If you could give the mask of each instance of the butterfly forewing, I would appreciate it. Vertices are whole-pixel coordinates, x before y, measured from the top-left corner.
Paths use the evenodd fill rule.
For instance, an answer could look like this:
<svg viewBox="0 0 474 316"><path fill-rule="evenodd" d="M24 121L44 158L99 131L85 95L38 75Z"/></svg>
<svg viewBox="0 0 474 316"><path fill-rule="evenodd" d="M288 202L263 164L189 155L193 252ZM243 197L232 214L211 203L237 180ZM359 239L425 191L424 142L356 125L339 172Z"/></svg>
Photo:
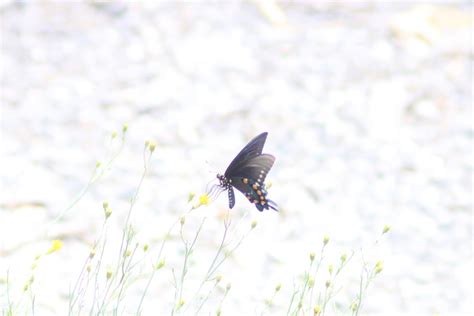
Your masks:
<svg viewBox="0 0 474 316"><path fill-rule="evenodd" d="M224 174L228 179L234 174L234 170L239 168L239 166L243 165L250 159L261 155L266 139L268 133L264 132L257 136L248 143L237 155L232 161L229 165Z"/></svg>

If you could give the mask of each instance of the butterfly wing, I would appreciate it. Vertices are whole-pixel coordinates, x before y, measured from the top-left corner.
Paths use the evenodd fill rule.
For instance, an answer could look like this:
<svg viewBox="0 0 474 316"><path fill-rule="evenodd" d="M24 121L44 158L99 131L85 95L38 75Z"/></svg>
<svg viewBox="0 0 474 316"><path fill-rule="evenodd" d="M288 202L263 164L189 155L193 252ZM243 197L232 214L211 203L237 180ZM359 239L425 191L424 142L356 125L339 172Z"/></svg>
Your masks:
<svg viewBox="0 0 474 316"><path fill-rule="evenodd" d="M243 193L250 203L254 204L259 211L271 208L278 212L278 205L271 200L266 198L267 192L264 185L260 185L257 181L243 177L232 177L232 186L239 190L239 191Z"/></svg>
<svg viewBox="0 0 474 316"><path fill-rule="evenodd" d="M259 156L262 152L267 136L268 132L263 132L250 141L237 155L232 161L229 165L224 174L226 178L230 179L234 175L236 170L238 170L240 166L245 164L248 160Z"/></svg>
<svg viewBox="0 0 474 316"><path fill-rule="evenodd" d="M252 179L257 182L261 185L263 185L266 177L273 165L275 160L275 156L268 154L262 154L258 156L248 160L244 163L238 165L230 176L231 178L236 176L246 178Z"/></svg>
<svg viewBox="0 0 474 316"><path fill-rule="evenodd" d="M230 184L244 194L251 203L255 204L255 205L259 211L270 208L277 210L277 206L273 201L266 199L267 192L265 189L264 181L267 175L274 163L275 157L268 154L263 154L250 159L244 164L239 164L234 173L230 179L231 180Z"/></svg>

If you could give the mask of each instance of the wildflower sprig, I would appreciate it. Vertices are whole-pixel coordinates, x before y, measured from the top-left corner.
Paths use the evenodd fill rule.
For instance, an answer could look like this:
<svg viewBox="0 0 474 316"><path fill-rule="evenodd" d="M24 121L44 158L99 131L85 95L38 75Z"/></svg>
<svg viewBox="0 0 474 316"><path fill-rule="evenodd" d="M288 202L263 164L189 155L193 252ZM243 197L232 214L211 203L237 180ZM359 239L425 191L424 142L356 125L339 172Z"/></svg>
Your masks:
<svg viewBox="0 0 474 316"><path fill-rule="evenodd" d="M278 283L275 287L272 295L271 298L266 300L265 302L268 308L273 306L276 295L280 292L282 286L281 283Z"/></svg>
<svg viewBox="0 0 474 316"><path fill-rule="evenodd" d="M359 292L357 296L351 304L350 308L353 316L358 316L361 308L363 304L364 294L370 284L374 279L378 275L384 270L383 261L379 260L374 264L370 265L365 260L363 254L362 255L363 265L360 276L359 287ZM381 233L381 237L388 233L392 227L385 225ZM379 243L379 239L377 239L374 245L376 245Z"/></svg>
<svg viewBox="0 0 474 316"><path fill-rule="evenodd" d="M145 177L147 175L152 155L156 149L156 143L148 140L145 144L143 152L143 171L137 186L130 200L130 205L128 210L123 228L123 232L117 259L115 263L109 263L104 271L103 264L104 253L107 242L107 220L112 214L112 210L107 201L103 202L102 206L104 214L104 223L99 236L94 243L85 262L74 287L70 293L69 312L71 314L79 313L83 305L83 301L88 290L92 290L92 302L89 313L94 314L100 314L108 312L110 307L113 303L113 311L119 310L129 284L134 280L133 276L134 270L147 254L149 246L147 244L143 245L136 240L136 231L131 223L131 217L134 208ZM122 128L122 142L123 144L129 126L125 124ZM118 133L113 133L112 139L118 138ZM138 254L142 254L140 258L136 258ZM106 276L101 278L100 275ZM101 164L99 167L103 168Z"/></svg>
<svg viewBox="0 0 474 316"><path fill-rule="evenodd" d="M118 148L114 148L113 141L117 138L118 132L112 132L111 136L110 149L109 147L110 152L107 159L105 159L105 163L98 161L95 163L95 167L87 183L77 196L73 200L68 206L64 209L53 219L48 228L51 227L60 220L74 208L90 189L93 185L96 182L102 177L121 153L123 149L126 140L126 136L128 129L128 124L123 124L121 138Z"/></svg>
<svg viewBox="0 0 474 316"><path fill-rule="evenodd" d="M175 300L176 302L172 310L172 314L180 309L184 305L184 301L183 294L185 278L188 272L188 266L190 258L195 246L203 226L206 219L207 218L203 218L199 227L196 232L192 241L188 241L184 236L183 229L185 221L185 217L181 217L180 220L181 225L180 232L180 236L182 241L184 245L184 258L182 268L179 277L177 278L173 269L173 276L175 288Z"/></svg>

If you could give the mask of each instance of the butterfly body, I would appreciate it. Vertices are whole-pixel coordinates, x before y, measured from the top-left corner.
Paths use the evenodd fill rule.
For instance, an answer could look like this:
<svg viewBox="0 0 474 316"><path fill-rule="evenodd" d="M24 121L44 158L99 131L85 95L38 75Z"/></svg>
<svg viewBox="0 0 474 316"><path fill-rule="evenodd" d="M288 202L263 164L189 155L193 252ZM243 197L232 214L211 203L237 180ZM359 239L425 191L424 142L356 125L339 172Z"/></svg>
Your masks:
<svg viewBox="0 0 474 316"><path fill-rule="evenodd" d="M264 181L267 175L274 163L275 157L269 154L262 154L263 147L266 141L267 133L265 132L257 136L246 145L233 160L228 167L223 175L218 174L217 177L219 179L221 188L228 191L229 204L229 208L233 208L235 204L234 187L244 194L250 202L254 204L259 211L271 208L278 211L277 205L272 201L266 198L267 193Z"/></svg>

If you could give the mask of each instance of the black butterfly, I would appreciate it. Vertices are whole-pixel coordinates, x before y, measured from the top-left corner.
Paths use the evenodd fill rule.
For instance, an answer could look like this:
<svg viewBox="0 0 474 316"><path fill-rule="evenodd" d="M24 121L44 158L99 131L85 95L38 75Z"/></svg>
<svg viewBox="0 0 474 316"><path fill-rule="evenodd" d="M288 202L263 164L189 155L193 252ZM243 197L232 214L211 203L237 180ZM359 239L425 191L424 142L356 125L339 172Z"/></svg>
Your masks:
<svg viewBox="0 0 474 316"><path fill-rule="evenodd" d="M272 201L266 198L267 193L264 182L267 175L274 163L275 157L269 154L262 154L262 150L268 133L264 132L257 136L244 147L233 160L228 167L223 175L218 174L217 177L220 182L219 186L221 190L228 190L229 208L233 208L235 204L235 198L233 188L234 187L245 195L251 203L255 204L256 208L260 211L270 208L278 212L278 206Z"/></svg>

